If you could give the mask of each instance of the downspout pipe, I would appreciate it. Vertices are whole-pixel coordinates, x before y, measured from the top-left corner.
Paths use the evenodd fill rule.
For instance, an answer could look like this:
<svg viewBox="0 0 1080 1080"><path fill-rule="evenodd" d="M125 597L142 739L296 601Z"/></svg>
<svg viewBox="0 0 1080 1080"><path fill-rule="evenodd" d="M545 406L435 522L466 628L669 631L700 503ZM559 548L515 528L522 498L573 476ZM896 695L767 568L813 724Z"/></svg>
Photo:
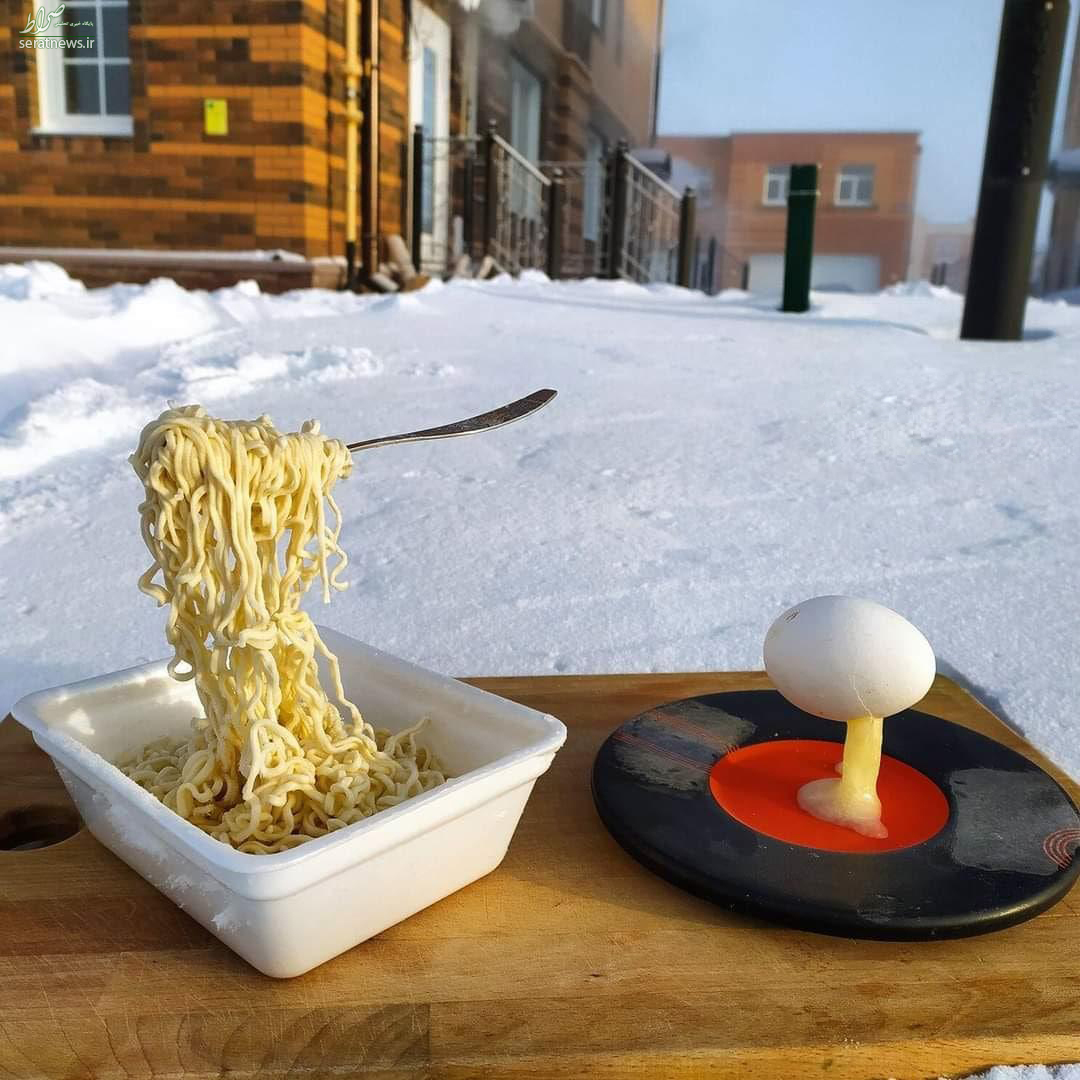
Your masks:
<svg viewBox="0 0 1080 1080"><path fill-rule="evenodd" d="M345 160L346 170L345 213L345 229L346 289L354 288L356 278L357 222L357 171L358 128L362 117L358 97L360 77L362 72L358 51L359 0L345 0L345 58L343 69L345 80L345 113L346 135Z"/></svg>
<svg viewBox="0 0 1080 1080"><path fill-rule="evenodd" d="M362 262L365 275L368 279L378 271L380 252L380 215L379 182L380 139L379 132L380 100L379 88L380 18L380 0L366 0L366 18L364 23L363 64L365 95L364 105L365 133L361 164L361 183L363 215Z"/></svg>
<svg viewBox="0 0 1080 1080"><path fill-rule="evenodd" d="M663 51L663 33L665 0L658 0L656 28L657 32L652 101L652 112L650 128L650 146L655 146L658 133L658 120L660 100L661 78L661 70Z"/></svg>

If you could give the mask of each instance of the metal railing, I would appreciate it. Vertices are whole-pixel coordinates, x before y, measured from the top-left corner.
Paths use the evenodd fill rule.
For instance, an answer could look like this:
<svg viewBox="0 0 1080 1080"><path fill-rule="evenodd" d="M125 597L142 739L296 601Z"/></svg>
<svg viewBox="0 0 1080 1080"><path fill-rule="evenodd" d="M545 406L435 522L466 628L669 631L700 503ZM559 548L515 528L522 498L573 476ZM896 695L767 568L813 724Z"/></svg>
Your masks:
<svg viewBox="0 0 1080 1080"><path fill-rule="evenodd" d="M719 244L715 235L707 239L700 237L696 240L690 286L712 296L726 288L747 288L749 281L749 265L747 261Z"/></svg>
<svg viewBox="0 0 1080 1080"><path fill-rule="evenodd" d="M476 257L479 245L477 224L482 217L484 198L477 153L484 136L461 136L435 137L428 134L418 125L414 130L411 153L411 225L410 248L414 265L421 271L440 275L451 269L462 256Z"/></svg>
<svg viewBox="0 0 1080 1080"><path fill-rule="evenodd" d="M678 278L681 210L682 199L677 192L631 156L625 144L620 144L614 155L612 225L610 274L642 283L673 282Z"/></svg>
<svg viewBox="0 0 1080 1080"><path fill-rule="evenodd" d="M610 266L606 241L610 230L610 202L606 194L610 177L609 161L605 159L578 161L540 161L539 168L548 178L561 177L565 191L561 243L561 259L558 266L558 276L565 278L579 278L606 275Z"/></svg>
<svg viewBox="0 0 1080 1080"><path fill-rule="evenodd" d="M548 259L548 210L550 179L497 133L492 125L485 138L485 198L484 249L502 269L515 273L531 268L545 269Z"/></svg>
<svg viewBox="0 0 1080 1080"><path fill-rule="evenodd" d="M483 135L432 137L416 126L411 146L410 245L413 263L423 271L435 274L500 270L516 274L526 269L543 269L553 278L596 276L620 277L639 282L672 282L710 292L731 284L735 273L745 282L745 265L711 241L695 236L695 192L679 193L632 156L623 142L604 160L531 162L499 135L493 122Z"/></svg>
<svg viewBox="0 0 1080 1080"><path fill-rule="evenodd" d="M694 288L699 275L701 241L696 235L696 194L689 186L681 195L644 164L632 156L626 143L620 142L613 153L608 169L610 180L606 189L606 201L610 203L606 244L608 276L625 278L641 283L668 282Z"/></svg>

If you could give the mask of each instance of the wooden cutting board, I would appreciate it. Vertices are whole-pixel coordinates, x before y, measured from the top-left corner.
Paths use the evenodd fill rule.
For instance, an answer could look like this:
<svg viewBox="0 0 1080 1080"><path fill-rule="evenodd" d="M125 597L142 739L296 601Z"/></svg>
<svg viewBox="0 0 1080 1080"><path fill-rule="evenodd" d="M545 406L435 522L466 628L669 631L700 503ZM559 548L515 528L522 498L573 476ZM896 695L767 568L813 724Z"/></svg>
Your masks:
<svg viewBox="0 0 1080 1080"><path fill-rule="evenodd" d="M495 873L299 979L281 982L257 974L84 832L49 848L0 854L0 1077L330 1078L359 1076L393 1080L544 1077L753 1078L915 1078L964 1075L996 1063L1080 1061L1080 893L1026 924L990 936L934 943L880 943L819 936L736 917L678 890L644 870L611 840L594 813L589 790L590 765L603 738L622 721L656 704L702 693L769 686L763 673L473 679L474 684L561 717L570 729L567 743L537 786L504 863ZM51 764L16 723L0 724L0 834L24 808L69 806ZM955 684L940 676L920 708L985 732L1039 761L1078 798L1078 788Z"/></svg>

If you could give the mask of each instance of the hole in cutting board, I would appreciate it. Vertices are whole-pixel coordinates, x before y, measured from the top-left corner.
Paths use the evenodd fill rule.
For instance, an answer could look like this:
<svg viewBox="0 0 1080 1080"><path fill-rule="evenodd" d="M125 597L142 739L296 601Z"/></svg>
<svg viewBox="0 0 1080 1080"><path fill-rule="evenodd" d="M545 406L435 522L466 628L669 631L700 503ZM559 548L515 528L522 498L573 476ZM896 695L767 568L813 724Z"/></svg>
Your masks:
<svg viewBox="0 0 1080 1080"><path fill-rule="evenodd" d="M54 845L75 835L81 827L81 821L74 809L58 806L33 806L9 811L0 816L0 853L30 851Z"/></svg>

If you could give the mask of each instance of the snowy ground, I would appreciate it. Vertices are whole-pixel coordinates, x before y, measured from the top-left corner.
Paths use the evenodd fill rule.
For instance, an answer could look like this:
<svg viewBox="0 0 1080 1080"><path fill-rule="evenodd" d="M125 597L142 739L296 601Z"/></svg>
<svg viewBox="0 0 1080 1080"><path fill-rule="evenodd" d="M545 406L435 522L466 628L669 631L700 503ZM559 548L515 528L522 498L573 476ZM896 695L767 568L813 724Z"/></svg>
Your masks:
<svg viewBox="0 0 1080 1080"><path fill-rule="evenodd" d="M340 491L353 587L316 618L381 647L453 675L760 668L762 636L775 615L794 602L819 593L861 594L897 608L926 632L945 672L960 678L1075 775L1080 775L1077 733L1080 557L1080 307L1031 302L1027 342L1006 345L957 342L961 299L925 285L872 296L816 294L813 314L786 317L740 292L711 299L672 288L601 282L551 284L540 278L431 286L418 294L383 299L310 291L269 298L244 285L210 294L185 292L169 281L85 291L52 265L0 267L0 604L0 707L42 686L130 665L165 653L161 614L134 584L147 559L137 528L138 483L125 460L142 425L171 401L199 401L225 417L269 413L282 428L318 416L327 432L352 440L457 419L547 385L561 392L554 404L526 422L470 439L371 451Z"/></svg>

